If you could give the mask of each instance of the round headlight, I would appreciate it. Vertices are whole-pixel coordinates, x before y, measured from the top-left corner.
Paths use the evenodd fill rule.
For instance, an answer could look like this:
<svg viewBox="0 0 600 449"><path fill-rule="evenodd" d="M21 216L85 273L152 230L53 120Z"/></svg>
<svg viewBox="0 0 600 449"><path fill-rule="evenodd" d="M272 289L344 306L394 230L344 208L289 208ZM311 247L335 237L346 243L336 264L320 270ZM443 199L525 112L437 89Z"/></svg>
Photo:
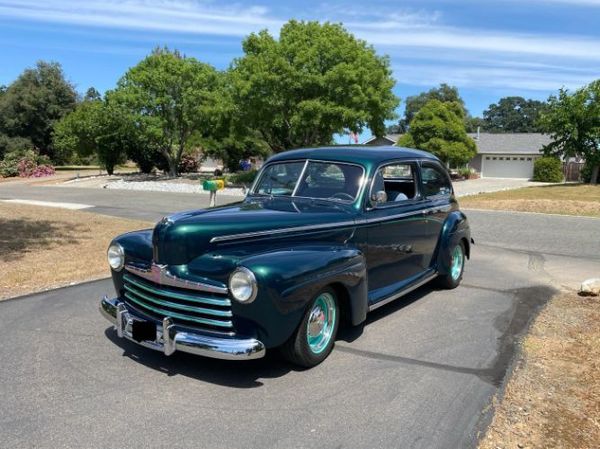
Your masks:
<svg viewBox="0 0 600 449"><path fill-rule="evenodd" d="M107 254L108 262L111 268L116 271L120 271L124 266L125 256L124 251L121 245L116 243L111 245L108 249Z"/></svg>
<svg viewBox="0 0 600 449"><path fill-rule="evenodd" d="M256 298L257 290L257 286L256 279L252 271L244 267L239 267L230 275L229 282L229 289L233 298L242 303L250 303Z"/></svg>

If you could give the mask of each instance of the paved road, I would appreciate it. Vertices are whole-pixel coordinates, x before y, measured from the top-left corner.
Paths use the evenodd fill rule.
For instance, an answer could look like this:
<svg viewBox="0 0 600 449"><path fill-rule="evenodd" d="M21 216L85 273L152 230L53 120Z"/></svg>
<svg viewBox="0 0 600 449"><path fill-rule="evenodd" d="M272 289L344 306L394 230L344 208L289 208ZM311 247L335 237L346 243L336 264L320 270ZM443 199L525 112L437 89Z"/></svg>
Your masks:
<svg viewBox="0 0 600 449"><path fill-rule="evenodd" d="M460 289L440 292L427 286L371 314L365 328L343 332L329 360L310 371L297 370L272 355L253 362L224 362L177 353L168 358L118 338L96 309L100 295L111 290L110 281L99 281L0 303L0 398L0 447L70 447L275 448L286 447L327 448L403 447L418 448L471 447L488 421L490 400L498 390L513 356L515 337L523 330L532 314L561 285L570 286L594 272L600 273L600 245L591 238L600 227L600 220L472 211L469 215L477 243ZM172 210L160 194L126 199L131 208L121 209L103 201L103 212L154 218ZM172 205L190 207L196 196L169 195ZM59 200L78 202L63 195Z"/></svg>
<svg viewBox="0 0 600 449"><path fill-rule="evenodd" d="M55 202L79 203L95 206L87 211L121 217L155 221L165 215L174 211L194 209L208 206L208 195L185 193L149 192L139 191L113 190L71 187L28 185L13 183L2 183L0 187L0 200L11 199L22 199ZM240 197L218 195L217 200L219 205L242 200Z"/></svg>

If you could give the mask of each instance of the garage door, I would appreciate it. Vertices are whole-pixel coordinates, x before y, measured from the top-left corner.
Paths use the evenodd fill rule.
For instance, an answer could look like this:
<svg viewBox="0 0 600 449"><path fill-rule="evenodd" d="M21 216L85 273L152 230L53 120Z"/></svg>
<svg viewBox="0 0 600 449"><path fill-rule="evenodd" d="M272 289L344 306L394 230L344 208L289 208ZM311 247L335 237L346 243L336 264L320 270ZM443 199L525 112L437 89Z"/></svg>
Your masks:
<svg viewBox="0 0 600 449"><path fill-rule="evenodd" d="M483 156L482 177L520 178L525 178L530 179L533 175L533 166L535 157L529 156L497 155L488 155Z"/></svg>

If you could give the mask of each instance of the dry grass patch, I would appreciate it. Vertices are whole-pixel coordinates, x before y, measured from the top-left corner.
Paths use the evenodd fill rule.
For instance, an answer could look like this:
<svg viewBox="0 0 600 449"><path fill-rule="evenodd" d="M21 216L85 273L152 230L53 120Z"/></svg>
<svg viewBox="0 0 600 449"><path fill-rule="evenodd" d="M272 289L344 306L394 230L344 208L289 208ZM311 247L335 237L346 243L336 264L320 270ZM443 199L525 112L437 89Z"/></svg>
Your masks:
<svg viewBox="0 0 600 449"><path fill-rule="evenodd" d="M600 185L565 184L567 185L556 185L529 187L513 190L482 194L464 197L459 199L460 205L466 208L475 208L497 210L510 210L514 211L548 213L568 215L579 215L595 217L600 217Z"/></svg>
<svg viewBox="0 0 600 449"><path fill-rule="evenodd" d="M0 299L66 285L72 282L88 280L108 276L109 272L106 260L106 249L112 238L119 234L129 231L148 227L153 224L146 222L116 218L78 211L35 206L0 203L0 263L2 267L2 275L0 279Z"/></svg>
<svg viewBox="0 0 600 449"><path fill-rule="evenodd" d="M600 442L600 297L579 297L574 294L564 294L551 300L535 321L529 335L523 340L521 357L506 388L504 398L496 407L495 415L486 435L480 444L480 449L519 448L599 448Z"/></svg>

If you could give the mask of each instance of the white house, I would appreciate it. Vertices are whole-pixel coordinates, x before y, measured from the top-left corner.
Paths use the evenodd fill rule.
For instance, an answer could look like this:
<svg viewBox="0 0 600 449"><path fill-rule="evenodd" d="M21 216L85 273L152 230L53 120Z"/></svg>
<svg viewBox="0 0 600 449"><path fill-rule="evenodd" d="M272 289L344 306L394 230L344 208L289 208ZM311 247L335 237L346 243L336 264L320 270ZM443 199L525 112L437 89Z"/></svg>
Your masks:
<svg viewBox="0 0 600 449"><path fill-rule="evenodd" d="M542 156L541 149L551 142L550 136L538 133L471 133L468 135L476 141L478 154L467 164L483 177L524 178L533 178L533 166L535 159ZM386 145L394 145L398 140L401 134L389 134L379 138L374 137L364 142L365 145L381 146Z"/></svg>

